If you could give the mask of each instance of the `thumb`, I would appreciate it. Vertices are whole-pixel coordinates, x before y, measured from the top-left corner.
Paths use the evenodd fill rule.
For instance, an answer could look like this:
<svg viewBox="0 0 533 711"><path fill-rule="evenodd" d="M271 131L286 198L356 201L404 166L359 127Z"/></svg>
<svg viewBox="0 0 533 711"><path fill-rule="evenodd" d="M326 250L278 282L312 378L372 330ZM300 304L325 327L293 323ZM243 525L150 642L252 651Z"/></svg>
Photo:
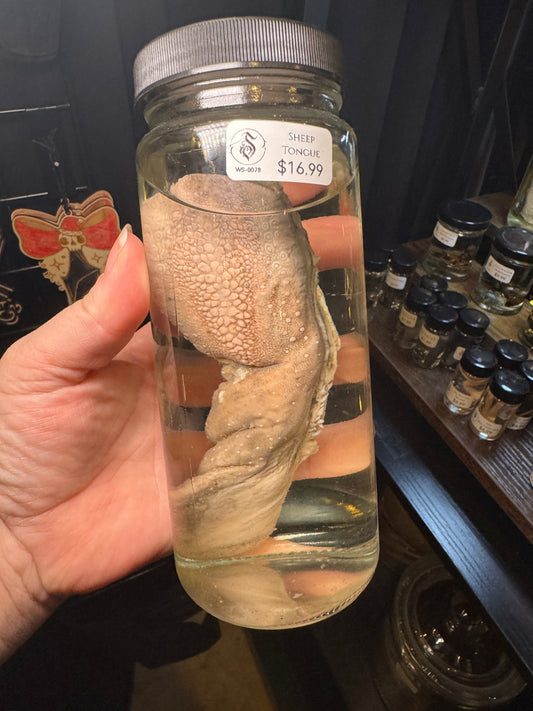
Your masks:
<svg viewBox="0 0 533 711"><path fill-rule="evenodd" d="M23 365L26 372L25 380L42 381L51 379L71 382L82 381L88 371L105 367L129 341L146 316L149 308L149 286L147 270L142 243L125 226L111 249L105 270L91 290L84 298L67 307L30 334L16 342L13 355L18 365Z"/></svg>

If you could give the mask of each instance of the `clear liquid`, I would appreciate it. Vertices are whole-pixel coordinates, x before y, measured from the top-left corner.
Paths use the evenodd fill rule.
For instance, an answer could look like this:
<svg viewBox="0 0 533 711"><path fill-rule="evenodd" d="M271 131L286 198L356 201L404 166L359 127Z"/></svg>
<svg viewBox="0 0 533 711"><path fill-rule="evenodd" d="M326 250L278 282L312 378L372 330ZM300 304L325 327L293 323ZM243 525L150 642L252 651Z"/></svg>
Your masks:
<svg viewBox="0 0 533 711"><path fill-rule="evenodd" d="M319 272L319 285L340 340L336 369L323 412L323 422L315 439L319 451L306 455L276 496L280 496L278 515L271 523L262 523L271 504L274 474L268 471L273 453L263 448L266 431L261 429L266 409L276 415L275 452L291 452L299 410L308 395L297 372L305 372L306 362L296 363L293 378L282 372L274 395L264 389L261 377L268 379L270 366L245 368L244 377L223 392L226 399L253 374L255 381L235 416L235 426L228 435L228 465L218 467L218 475L206 478L202 465L225 440L214 444L204 432L215 400L221 404L221 365L228 362L195 348L179 329L167 296L151 306L170 498L175 532L176 567L184 589L208 612L231 623L256 628L285 628L307 624L334 613L348 605L366 587L374 571L378 554L377 521L362 249L362 245L350 242L349 249L331 250L336 243L339 223L321 223L322 243L313 236L312 220L339 216L340 206L353 201L354 185L299 214L313 247L325 245L326 252L317 254L327 268ZM264 216L245 215L249 230L264 234ZM244 216L228 216L238 224ZM143 216L143 233L146 229L146 211Z"/></svg>

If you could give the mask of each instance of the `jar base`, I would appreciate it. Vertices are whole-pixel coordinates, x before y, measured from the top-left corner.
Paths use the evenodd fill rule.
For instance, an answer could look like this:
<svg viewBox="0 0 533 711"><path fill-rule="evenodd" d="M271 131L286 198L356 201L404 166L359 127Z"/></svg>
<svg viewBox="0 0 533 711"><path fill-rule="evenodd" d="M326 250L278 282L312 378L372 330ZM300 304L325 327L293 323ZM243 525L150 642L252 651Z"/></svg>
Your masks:
<svg viewBox="0 0 533 711"><path fill-rule="evenodd" d="M177 572L183 588L200 607L217 618L235 625L253 629L288 629L307 625L336 614L354 601L368 585L377 564L378 548L377 539L349 555L347 552L335 557L328 556L327 552L306 554L255 556L215 561L191 561L175 556Z"/></svg>

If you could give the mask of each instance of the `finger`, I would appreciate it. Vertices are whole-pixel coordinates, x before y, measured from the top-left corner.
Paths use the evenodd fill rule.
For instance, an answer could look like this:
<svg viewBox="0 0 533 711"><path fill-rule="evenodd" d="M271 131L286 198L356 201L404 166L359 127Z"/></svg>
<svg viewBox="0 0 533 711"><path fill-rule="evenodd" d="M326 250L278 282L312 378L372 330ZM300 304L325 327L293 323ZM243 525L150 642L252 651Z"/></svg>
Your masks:
<svg viewBox="0 0 533 711"><path fill-rule="evenodd" d="M302 222L302 226L306 230L311 247L315 254L319 258L318 265L319 271L338 268L356 268L363 262L361 222L357 217L344 215L334 215L307 219Z"/></svg>
<svg viewBox="0 0 533 711"><path fill-rule="evenodd" d="M87 296L64 309L32 333L15 343L16 348L10 356L24 366L25 379L43 383L53 379L71 382L82 381L88 371L106 366L128 342L148 312L149 291L147 270L142 243L125 227L112 247L105 270Z"/></svg>
<svg viewBox="0 0 533 711"><path fill-rule="evenodd" d="M296 471L294 480L343 476L361 471L370 466L372 459L373 425L368 409L357 418L343 422L326 425L318 435L316 439L319 448L317 452L302 462Z"/></svg>
<svg viewBox="0 0 533 711"><path fill-rule="evenodd" d="M334 375L333 385L362 382L368 375L368 354L362 336L356 333L348 333L340 336L340 349L337 354L337 368Z"/></svg>

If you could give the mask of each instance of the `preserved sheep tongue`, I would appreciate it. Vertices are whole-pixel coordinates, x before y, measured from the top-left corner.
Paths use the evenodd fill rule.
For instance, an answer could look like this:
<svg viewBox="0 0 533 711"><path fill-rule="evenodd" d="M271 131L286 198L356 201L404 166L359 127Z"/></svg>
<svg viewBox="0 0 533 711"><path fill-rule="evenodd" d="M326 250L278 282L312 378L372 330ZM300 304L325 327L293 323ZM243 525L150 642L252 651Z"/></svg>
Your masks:
<svg viewBox="0 0 533 711"><path fill-rule="evenodd" d="M322 426L326 401L336 367L339 339L318 284L316 261L297 213L288 211L289 199L278 184L233 181L221 175L196 174L182 177L172 188L173 198L159 193L145 201L142 207L143 235L148 256L152 295L152 313L165 313L172 324L200 351L221 362L223 381L214 393L205 429L211 445L193 476L170 492L178 523L175 546L178 554L185 558L214 559L241 554L271 536L297 465L318 449L315 439Z"/></svg>

